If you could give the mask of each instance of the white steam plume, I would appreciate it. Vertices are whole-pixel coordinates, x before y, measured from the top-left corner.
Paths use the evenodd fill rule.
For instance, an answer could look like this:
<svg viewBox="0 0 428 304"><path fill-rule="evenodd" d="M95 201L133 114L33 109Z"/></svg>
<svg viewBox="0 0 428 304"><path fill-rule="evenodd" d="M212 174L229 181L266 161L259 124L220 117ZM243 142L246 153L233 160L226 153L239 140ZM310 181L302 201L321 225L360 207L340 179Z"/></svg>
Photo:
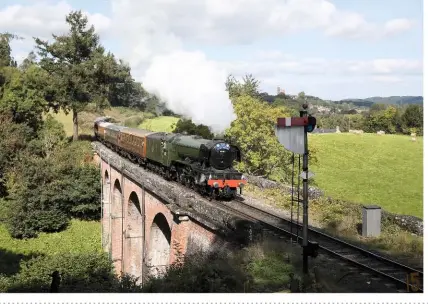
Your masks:
<svg viewBox="0 0 428 304"><path fill-rule="evenodd" d="M229 98L228 93L225 89L225 81L227 77L227 72L219 67L215 62L208 60L202 52L197 51L193 52L189 52L177 50L169 54L156 56L152 59L151 64L147 70L143 79L143 85L146 90L159 96L162 100L166 102L168 108L176 113L192 119L194 123L207 125L216 133L223 132L236 117L233 111L233 107Z"/></svg>
<svg viewBox="0 0 428 304"><path fill-rule="evenodd" d="M149 92L157 95L172 111L192 119L194 123L207 125L216 133L224 131L235 118L232 104L225 89L227 74L220 64L210 60L200 51L185 51L185 42L194 39L198 40L200 35L196 32L195 25L200 26L202 21L195 20L198 9L204 9L205 4L201 2L174 0L146 0L142 1L120 0L110 0L112 5L112 30L124 53L123 57L129 60L135 79L141 80L145 89Z"/></svg>

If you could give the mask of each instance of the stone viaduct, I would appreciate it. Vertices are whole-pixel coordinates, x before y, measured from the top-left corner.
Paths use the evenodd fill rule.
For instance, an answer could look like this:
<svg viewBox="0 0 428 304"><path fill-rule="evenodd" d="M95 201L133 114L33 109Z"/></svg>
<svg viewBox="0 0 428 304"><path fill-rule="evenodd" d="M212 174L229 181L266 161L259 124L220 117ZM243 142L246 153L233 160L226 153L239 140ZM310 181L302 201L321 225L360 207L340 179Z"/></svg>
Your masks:
<svg viewBox="0 0 428 304"><path fill-rule="evenodd" d="M148 275L161 275L169 265L177 261L177 258L201 250L205 252L219 246L248 239L254 224L224 210L177 184L165 181L162 177L147 171L117 154L98 142L93 142L94 158L100 167L102 190L101 200L102 224L102 247L109 254L117 274L126 273L138 277L140 282Z"/></svg>

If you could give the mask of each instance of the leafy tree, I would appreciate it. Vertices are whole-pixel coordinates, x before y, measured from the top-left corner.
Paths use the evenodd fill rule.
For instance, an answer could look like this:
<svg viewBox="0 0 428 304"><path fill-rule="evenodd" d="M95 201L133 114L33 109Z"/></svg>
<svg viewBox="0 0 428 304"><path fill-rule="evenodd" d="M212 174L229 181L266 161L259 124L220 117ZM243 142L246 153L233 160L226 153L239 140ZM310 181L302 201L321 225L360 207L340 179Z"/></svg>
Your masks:
<svg viewBox="0 0 428 304"><path fill-rule="evenodd" d="M50 101L54 95L55 88L51 81L51 79L46 72L34 64L26 70L22 71L12 67L5 67L0 72L3 76L3 84L0 93L0 111L5 112L9 112L12 116L14 122L19 123L26 123L33 128L34 131L37 131L41 124L42 113L47 109L49 99Z"/></svg>
<svg viewBox="0 0 428 304"><path fill-rule="evenodd" d="M10 41L13 39L22 39L22 38L10 33L3 33L1 34L0 35L0 67L8 66L15 67L18 65L12 56L11 53Z"/></svg>
<svg viewBox="0 0 428 304"><path fill-rule="evenodd" d="M240 96L247 95L255 98L260 97L259 88L261 82L254 78L252 74L246 74L242 79L242 83L236 80L235 76L229 75L225 83L226 89L229 93L230 98L234 98Z"/></svg>
<svg viewBox="0 0 428 304"><path fill-rule="evenodd" d="M148 94L143 88L141 83L135 82L131 75L130 69L129 65L125 64L121 59L115 68L115 74L117 75L118 81L110 85L109 90L108 98L111 106L138 107L138 108L142 107L142 102L143 98Z"/></svg>
<svg viewBox="0 0 428 304"><path fill-rule="evenodd" d="M157 110L160 104L160 102L159 98L155 95L152 94L148 94L143 98L144 110L147 112L157 115Z"/></svg>
<svg viewBox="0 0 428 304"><path fill-rule="evenodd" d="M67 114L70 110L73 114L73 140L78 140L78 113L84 110L85 106L91 102L95 102L99 108L107 107L108 103L107 99L110 83L117 82L120 75L117 74L118 66L113 54L104 54L104 49L99 43L99 37L95 32L94 25L88 28L88 21L87 17L83 15L81 11L76 11L71 13L65 18L70 27L69 33L61 36L53 35L54 42L50 43L37 38L35 40L41 57L40 64L52 77L55 81L58 90L54 100L49 105L62 108Z"/></svg>
<svg viewBox="0 0 428 304"><path fill-rule="evenodd" d="M242 152L242 161L237 168L250 174L268 177L276 167L282 167L287 161L290 155L277 140L274 131L274 126L278 117L284 117L289 115L284 108L276 108L249 96L240 96L234 100L234 109L237 116L236 120L232 122L231 127L226 132L226 136L240 147Z"/></svg>
<svg viewBox="0 0 428 304"><path fill-rule="evenodd" d="M7 172L8 205L6 209L8 214L7 227L12 236L18 238L25 238L34 237L41 231L49 232L58 231L65 228L68 224L71 217L87 219L99 219L99 196L100 189L98 168L91 163L91 152L86 142L73 143L67 146L60 146L57 141L57 145L48 157L33 154L33 149L26 149L20 153L14 167ZM41 134L45 135L53 124L51 121ZM57 140L61 141L63 134L51 132L51 134L57 134ZM42 137L41 146L45 147L44 137Z"/></svg>
<svg viewBox="0 0 428 304"><path fill-rule="evenodd" d="M11 235L16 238L27 238L36 236L38 231L43 231L50 232L59 230L67 226L68 220L65 213L60 211L58 204L52 201L50 196L51 190L51 186L59 176L55 176L54 167L51 160L32 155L28 150L20 154L14 168L7 173L7 182L9 197L7 226Z"/></svg>
<svg viewBox="0 0 428 304"><path fill-rule="evenodd" d="M42 129L41 130L39 135L45 156L48 157L58 149L62 148L65 144L66 134L63 127L61 123L54 119L52 115L48 114L46 118Z"/></svg>
<svg viewBox="0 0 428 304"><path fill-rule="evenodd" d="M214 136L209 127L202 124L197 125L194 123L189 119L181 118L175 125L173 129L173 133L186 133L189 135L197 135L201 136L206 139L212 139Z"/></svg>
<svg viewBox="0 0 428 304"><path fill-rule="evenodd" d="M297 96L297 100L299 103L300 104L306 103L307 101L307 97L305 93L306 92L301 91L303 92L299 92Z"/></svg>
<svg viewBox="0 0 428 304"><path fill-rule="evenodd" d="M26 147L28 142L31 138L31 129L27 125L23 124L18 124L14 122L12 117L10 113L0 113L0 197L7 195L4 173L10 169L13 165L17 154Z"/></svg>
<svg viewBox="0 0 428 304"><path fill-rule="evenodd" d="M423 128L423 110L422 106L418 105L410 105L408 106L407 106L402 118L403 125L408 128L413 128L417 129L417 133L422 134Z"/></svg>
<svg viewBox="0 0 428 304"><path fill-rule="evenodd" d="M393 134L400 130L400 120L399 113L396 107L385 105L380 106L373 106L369 112L366 116L364 126L364 131L374 133L380 130L382 130L388 133Z"/></svg>
<svg viewBox="0 0 428 304"><path fill-rule="evenodd" d="M370 108L370 112L372 113L381 111L385 111L388 107L388 105L386 104L382 104L374 103L376 104L372 104Z"/></svg>
<svg viewBox="0 0 428 304"><path fill-rule="evenodd" d="M23 61L19 67L22 70L26 70L31 66L35 64L37 59L36 54L32 50L29 54Z"/></svg>

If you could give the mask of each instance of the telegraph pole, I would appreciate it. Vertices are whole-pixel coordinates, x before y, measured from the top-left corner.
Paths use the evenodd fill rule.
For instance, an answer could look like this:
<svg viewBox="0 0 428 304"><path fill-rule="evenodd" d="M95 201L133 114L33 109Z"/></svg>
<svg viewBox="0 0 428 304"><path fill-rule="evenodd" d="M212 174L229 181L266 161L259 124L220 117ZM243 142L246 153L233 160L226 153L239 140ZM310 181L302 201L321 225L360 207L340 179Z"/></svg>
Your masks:
<svg viewBox="0 0 428 304"><path fill-rule="evenodd" d="M302 241L303 257L303 271L306 275L308 272L308 256L316 257L318 253L318 243L309 241L308 238L308 179L314 176L314 174L308 170L308 158L309 154L308 145L308 133L312 132L316 127L316 118L308 115L307 111L308 105L303 103L303 110L300 111L300 117L294 117L278 118L275 133L278 140L284 147L285 149L303 156L303 172L299 173L299 178L303 178L303 195L302 199L303 209L303 237ZM301 189L297 189L298 193Z"/></svg>
<svg viewBox="0 0 428 304"><path fill-rule="evenodd" d="M308 272L308 153L309 155L308 146L308 141L307 128L304 128L304 144L303 165L303 169L302 175L303 181L303 195L302 199L303 207L303 233L302 231L303 237L302 243L303 251L303 271L306 275ZM303 111L299 112L301 117L307 117L307 109L308 105L303 103Z"/></svg>

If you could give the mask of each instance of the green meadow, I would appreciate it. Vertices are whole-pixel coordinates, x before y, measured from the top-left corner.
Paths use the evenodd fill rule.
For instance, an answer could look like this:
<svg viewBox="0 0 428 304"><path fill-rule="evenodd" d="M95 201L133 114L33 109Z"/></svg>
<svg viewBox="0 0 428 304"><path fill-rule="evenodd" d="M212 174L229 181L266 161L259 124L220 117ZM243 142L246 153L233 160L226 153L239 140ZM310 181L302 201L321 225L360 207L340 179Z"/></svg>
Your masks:
<svg viewBox="0 0 428 304"><path fill-rule="evenodd" d="M423 218L423 137L418 137L416 142L411 141L410 136L396 135L358 134L341 133L343 134L309 134L309 147L316 149L318 163L308 169L315 173L315 184L325 191L326 195L336 198L366 204L375 204L390 212L412 215Z"/></svg>

